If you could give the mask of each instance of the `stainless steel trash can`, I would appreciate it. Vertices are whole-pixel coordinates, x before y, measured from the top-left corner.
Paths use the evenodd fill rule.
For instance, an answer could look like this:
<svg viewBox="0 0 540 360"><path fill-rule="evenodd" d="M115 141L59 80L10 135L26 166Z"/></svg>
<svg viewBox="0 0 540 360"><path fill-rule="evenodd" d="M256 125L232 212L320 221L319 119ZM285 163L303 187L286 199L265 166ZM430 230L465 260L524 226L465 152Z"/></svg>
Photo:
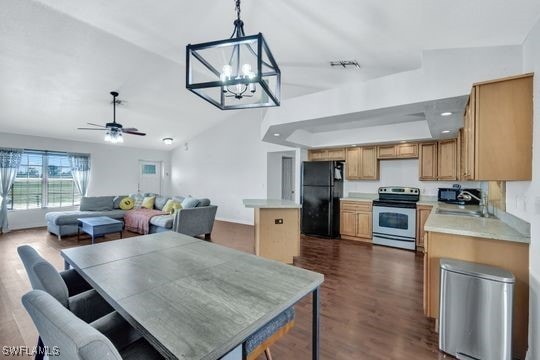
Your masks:
<svg viewBox="0 0 540 360"><path fill-rule="evenodd" d="M440 301L439 324L439 349L460 359L503 360L511 360L512 320L513 297L515 278L511 272L496 267L451 259L440 259Z"/></svg>

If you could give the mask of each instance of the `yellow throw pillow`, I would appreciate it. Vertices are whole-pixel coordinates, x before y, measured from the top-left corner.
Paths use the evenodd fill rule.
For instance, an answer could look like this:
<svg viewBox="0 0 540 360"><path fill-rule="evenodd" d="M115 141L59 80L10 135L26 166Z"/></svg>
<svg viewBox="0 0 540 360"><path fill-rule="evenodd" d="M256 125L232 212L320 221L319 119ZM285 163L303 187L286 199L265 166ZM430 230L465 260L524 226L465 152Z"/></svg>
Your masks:
<svg viewBox="0 0 540 360"><path fill-rule="evenodd" d="M135 203L134 199L133 199L129 197L126 197L121 200L119 205L120 209L125 210L129 210L134 208Z"/></svg>
<svg viewBox="0 0 540 360"><path fill-rule="evenodd" d="M175 202L175 204L173 206L173 212L171 213L175 214L182 209L182 206L180 202Z"/></svg>
<svg viewBox="0 0 540 360"><path fill-rule="evenodd" d="M172 199L169 199L166 203L162 209L162 211L172 214L175 209L179 206L181 207L181 203Z"/></svg>
<svg viewBox="0 0 540 360"><path fill-rule="evenodd" d="M154 207L155 200L155 196L150 196L152 197L145 197L143 200L142 205L141 203L141 208L153 209Z"/></svg>

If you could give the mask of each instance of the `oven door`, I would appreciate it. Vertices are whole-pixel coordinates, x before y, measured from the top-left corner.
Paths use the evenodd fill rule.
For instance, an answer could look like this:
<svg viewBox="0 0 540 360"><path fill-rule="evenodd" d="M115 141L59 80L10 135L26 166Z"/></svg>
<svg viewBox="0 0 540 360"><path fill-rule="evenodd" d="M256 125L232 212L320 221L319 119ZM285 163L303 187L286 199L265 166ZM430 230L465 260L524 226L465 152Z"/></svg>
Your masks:
<svg viewBox="0 0 540 360"><path fill-rule="evenodd" d="M416 237L416 208L405 208L382 206L373 206L373 234L400 238L404 239L410 239L414 241Z"/></svg>

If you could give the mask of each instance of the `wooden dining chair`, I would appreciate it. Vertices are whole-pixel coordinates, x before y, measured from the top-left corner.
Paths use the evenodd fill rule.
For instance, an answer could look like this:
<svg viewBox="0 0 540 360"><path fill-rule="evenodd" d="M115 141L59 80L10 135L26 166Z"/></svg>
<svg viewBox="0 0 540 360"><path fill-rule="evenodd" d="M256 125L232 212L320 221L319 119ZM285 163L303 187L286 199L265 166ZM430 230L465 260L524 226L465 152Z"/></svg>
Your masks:
<svg viewBox="0 0 540 360"><path fill-rule="evenodd" d="M272 357L270 347L294 327L295 312L293 306L277 316L255 333L248 338L244 344L244 354L246 354L246 360L256 360L263 352L267 360L272 360Z"/></svg>
<svg viewBox="0 0 540 360"><path fill-rule="evenodd" d="M76 316L49 294L40 290L33 290L22 296L22 302L31 317L48 352L52 354L54 359L85 360L119 360L123 359L130 360L155 360L164 358L143 338L120 348L111 341L111 336L117 339L122 337L124 329L113 326L119 332L109 334L109 337ZM110 317L120 317L115 311Z"/></svg>

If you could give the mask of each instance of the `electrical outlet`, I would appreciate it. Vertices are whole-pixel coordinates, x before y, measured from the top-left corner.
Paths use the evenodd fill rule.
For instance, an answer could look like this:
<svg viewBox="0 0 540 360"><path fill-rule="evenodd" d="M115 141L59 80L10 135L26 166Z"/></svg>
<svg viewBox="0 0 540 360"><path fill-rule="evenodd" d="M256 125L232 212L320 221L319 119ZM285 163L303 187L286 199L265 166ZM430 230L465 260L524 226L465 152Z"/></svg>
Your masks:
<svg viewBox="0 0 540 360"><path fill-rule="evenodd" d="M275 219L275 224L283 224L283 219L279 218L281 219Z"/></svg>

